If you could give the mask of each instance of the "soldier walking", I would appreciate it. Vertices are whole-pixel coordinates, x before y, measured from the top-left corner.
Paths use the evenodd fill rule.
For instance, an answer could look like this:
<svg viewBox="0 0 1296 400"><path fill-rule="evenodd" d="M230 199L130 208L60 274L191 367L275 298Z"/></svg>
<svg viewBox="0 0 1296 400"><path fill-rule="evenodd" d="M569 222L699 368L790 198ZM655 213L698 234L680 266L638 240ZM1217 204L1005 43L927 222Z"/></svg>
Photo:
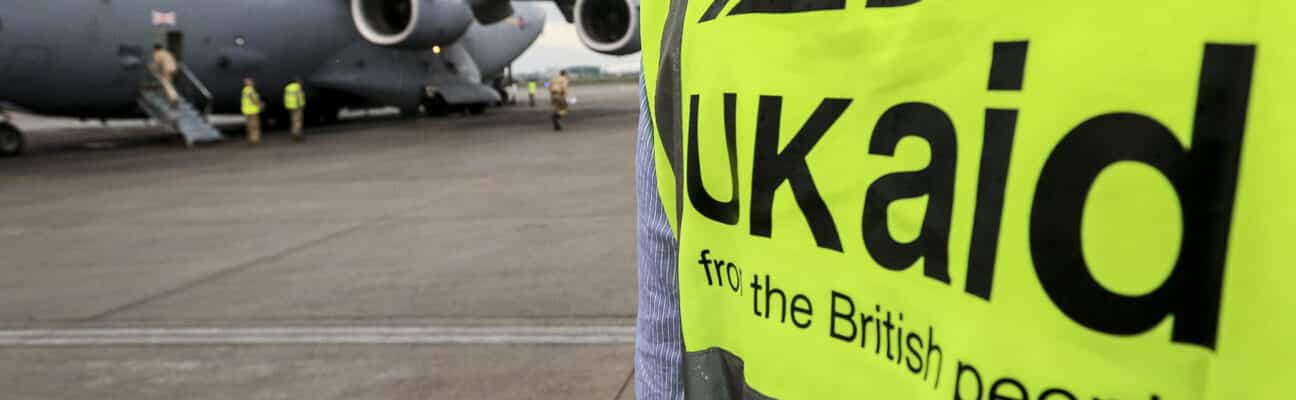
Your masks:
<svg viewBox="0 0 1296 400"><path fill-rule="evenodd" d="M553 127L556 132L562 130L561 119L567 115L568 111L568 104L567 95L569 82L566 69L560 71L558 76L552 79L549 86L551 101L554 107L554 112L552 116Z"/></svg>
<svg viewBox="0 0 1296 400"><path fill-rule="evenodd" d="M155 44L154 48L152 69L159 75L159 80L172 107L175 107L178 103L178 94L174 85L174 77L178 70L178 64L174 55L160 44Z"/></svg>

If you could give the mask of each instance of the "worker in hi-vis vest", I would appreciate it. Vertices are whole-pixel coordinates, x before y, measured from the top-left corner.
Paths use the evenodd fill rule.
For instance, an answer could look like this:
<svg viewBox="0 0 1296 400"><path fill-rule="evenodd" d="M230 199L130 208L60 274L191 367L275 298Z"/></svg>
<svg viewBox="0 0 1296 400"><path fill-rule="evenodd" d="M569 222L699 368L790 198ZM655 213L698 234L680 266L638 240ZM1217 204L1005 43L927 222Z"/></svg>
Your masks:
<svg viewBox="0 0 1296 400"><path fill-rule="evenodd" d="M306 106L306 99L300 78L297 78L285 86L283 103L286 110L288 110L291 116L291 131L294 141L300 141L304 139L303 130L303 126L304 110Z"/></svg>
<svg viewBox="0 0 1296 400"><path fill-rule="evenodd" d="M244 86L242 90L241 110L246 119L246 131L249 143L254 144L259 144L261 140L260 119L260 113L264 105L259 95L255 89L253 79L249 77L244 79Z"/></svg>
<svg viewBox="0 0 1296 400"><path fill-rule="evenodd" d="M1087 2L894 0L863 1L643 1L639 8L645 85L640 143L640 290L636 377L639 399L852 399L1211 400L1292 398L1296 355L1296 208L1291 206L1296 147L1296 3L1283 0Z"/></svg>
<svg viewBox="0 0 1296 400"><path fill-rule="evenodd" d="M534 108L535 104L535 99L537 87L537 83L533 80L529 80L527 86L529 98L529 106Z"/></svg>

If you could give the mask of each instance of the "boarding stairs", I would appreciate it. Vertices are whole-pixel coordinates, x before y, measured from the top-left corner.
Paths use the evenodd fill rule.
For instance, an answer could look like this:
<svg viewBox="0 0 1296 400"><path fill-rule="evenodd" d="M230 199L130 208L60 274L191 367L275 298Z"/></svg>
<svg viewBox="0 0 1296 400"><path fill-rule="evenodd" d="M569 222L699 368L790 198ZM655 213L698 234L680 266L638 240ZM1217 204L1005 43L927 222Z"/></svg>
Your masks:
<svg viewBox="0 0 1296 400"><path fill-rule="evenodd" d="M207 89L182 62L173 84L179 95L176 104L172 105L160 81L161 77L156 71L149 70L148 78L143 81L137 102L140 108L150 117L184 137L187 146L191 147L198 143L217 141L224 139L222 134L210 124L209 119L211 112L212 96Z"/></svg>

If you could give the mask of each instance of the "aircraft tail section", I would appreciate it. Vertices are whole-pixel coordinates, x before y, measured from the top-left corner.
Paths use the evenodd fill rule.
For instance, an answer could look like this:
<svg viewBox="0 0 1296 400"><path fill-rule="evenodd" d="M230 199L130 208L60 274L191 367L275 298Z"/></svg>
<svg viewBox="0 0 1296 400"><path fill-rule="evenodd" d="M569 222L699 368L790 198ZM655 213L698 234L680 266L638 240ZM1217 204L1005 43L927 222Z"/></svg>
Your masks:
<svg viewBox="0 0 1296 400"><path fill-rule="evenodd" d="M502 21L487 25L475 23L471 26L460 42L475 61L482 77L487 81L495 78L534 43L542 32L545 24L545 12L540 8L532 4L516 2L513 5L514 12L513 16Z"/></svg>

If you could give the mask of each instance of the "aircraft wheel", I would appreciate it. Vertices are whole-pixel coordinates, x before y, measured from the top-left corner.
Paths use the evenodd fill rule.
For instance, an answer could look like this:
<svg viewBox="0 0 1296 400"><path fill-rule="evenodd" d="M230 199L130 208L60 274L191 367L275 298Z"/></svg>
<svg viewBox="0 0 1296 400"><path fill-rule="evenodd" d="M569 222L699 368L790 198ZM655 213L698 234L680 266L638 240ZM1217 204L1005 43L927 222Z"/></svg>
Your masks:
<svg viewBox="0 0 1296 400"><path fill-rule="evenodd" d="M473 115L481 115L486 111L487 105L486 103L477 103L475 104L471 104L467 106L468 112Z"/></svg>
<svg viewBox="0 0 1296 400"><path fill-rule="evenodd" d="M503 85L496 85L495 89L500 99L500 100L496 102L496 105L502 106L510 103L510 97L508 92Z"/></svg>
<svg viewBox="0 0 1296 400"><path fill-rule="evenodd" d="M0 157L15 157L22 153L25 147L25 139L23 133L14 126L7 123L0 123Z"/></svg>
<svg viewBox="0 0 1296 400"><path fill-rule="evenodd" d="M425 114L432 116L443 116L449 114L450 108L448 104L442 96L438 94L434 97L426 101L423 106Z"/></svg>
<svg viewBox="0 0 1296 400"><path fill-rule="evenodd" d="M304 118L307 125L317 126L331 124L338 122L339 118L340 108L327 106L306 107L306 109Z"/></svg>
<svg viewBox="0 0 1296 400"><path fill-rule="evenodd" d="M288 129L291 124L291 115L286 111L273 111L262 114L263 121L262 121L268 130L281 130Z"/></svg>
<svg viewBox="0 0 1296 400"><path fill-rule="evenodd" d="M400 116L405 119L413 119L418 117L421 113L419 107L415 106L416 107L402 108L399 110Z"/></svg>

